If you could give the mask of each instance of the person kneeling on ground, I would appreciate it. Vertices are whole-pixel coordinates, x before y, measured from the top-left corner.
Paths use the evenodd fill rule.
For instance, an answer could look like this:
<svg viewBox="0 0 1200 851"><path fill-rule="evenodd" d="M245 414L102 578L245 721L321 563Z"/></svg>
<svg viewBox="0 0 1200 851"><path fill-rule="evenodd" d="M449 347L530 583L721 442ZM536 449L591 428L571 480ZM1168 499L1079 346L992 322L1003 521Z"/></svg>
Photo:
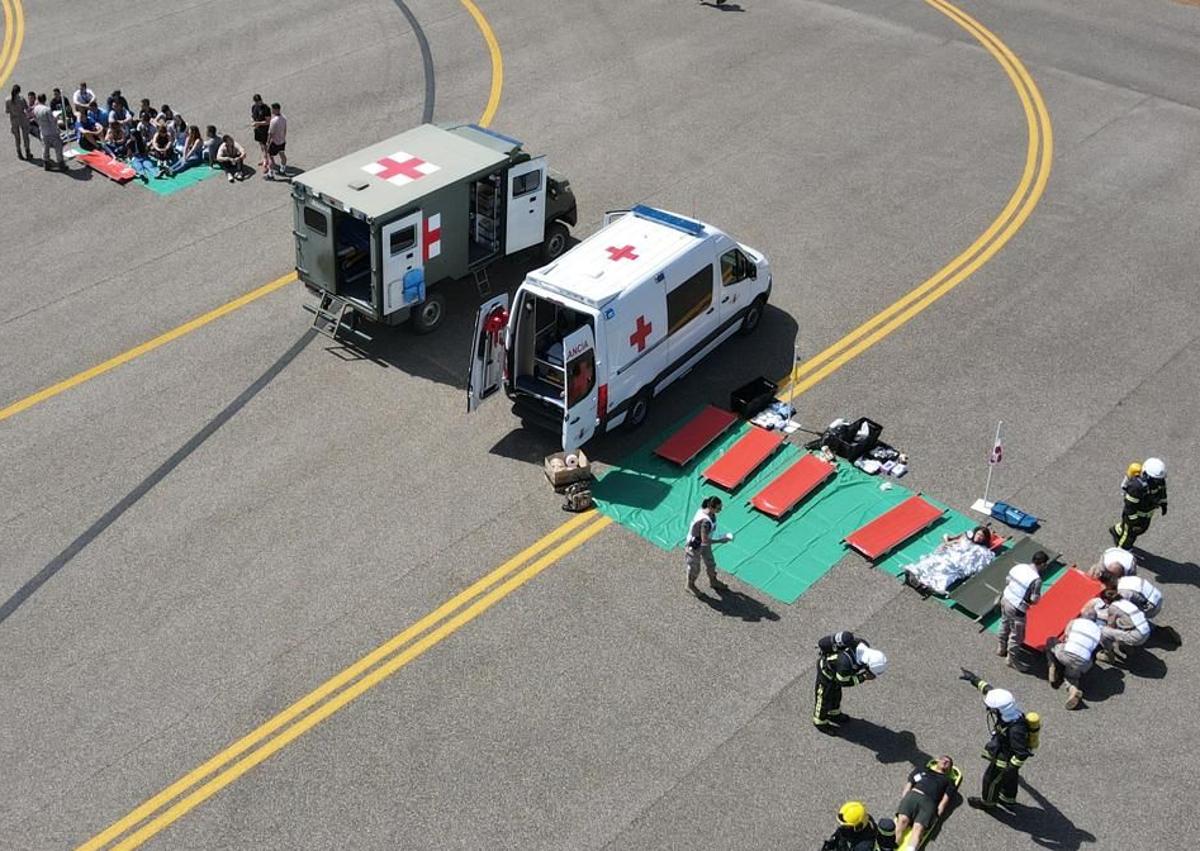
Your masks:
<svg viewBox="0 0 1200 851"><path fill-rule="evenodd" d="M150 158L155 162L158 172L156 177L161 178L168 177L171 172L171 167L177 157L177 153L174 147L173 141L165 125L160 123L149 145Z"/></svg>
<svg viewBox="0 0 1200 851"><path fill-rule="evenodd" d="M1098 659L1109 664L1126 661L1126 655L1120 651L1120 645L1135 647L1145 644L1151 633L1151 625L1145 614L1131 601L1120 598L1115 589L1105 589L1100 596L1086 603L1080 615L1097 623L1101 631L1100 641L1101 649L1097 655Z"/></svg>
<svg viewBox="0 0 1200 851"><path fill-rule="evenodd" d="M895 847L895 826L891 819L881 819L877 825L869 814L864 804L858 801L848 801L839 808L837 815L838 826L832 835L822 844L822 851L892 851Z"/></svg>
<svg viewBox="0 0 1200 851"><path fill-rule="evenodd" d="M1120 578L1117 584L1117 593L1119 597L1132 603L1140 610L1151 623L1152 630L1158 630L1168 642L1177 647L1182 646L1182 637L1174 627L1155 622L1163 607L1163 592L1147 580L1138 576L1129 576Z"/></svg>
<svg viewBox="0 0 1200 851"><path fill-rule="evenodd" d="M1137 569L1136 560L1134 554L1127 550L1116 547L1110 547L1104 551L1098 563L1091 566L1088 571L1088 575L1110 587L1116 587L1121 577L1136 575Z"/></svg>
<svg viewBox="0 0 1200 851"><path fill-rule="evenodd" d="M231 135L227 134L222 137L222 142L217 151L216 161L227 173L229 182L242 179L242 172L245 156L245 149L233 139Z"/></svg>
<svg viewBox="0 0 1200 851"><path fill-rule="evenodd" d="M1092 667L1094 656L1101 640L1101 627L1087 617L1078 617L1069 622L1059 638L1051 638L1046 645L1046 656L1048 664L1048 677L1051 687L1058 689L1065 678L1068 684L1068 698L1064 707L1070 710L1077 709L1083 698L1081 678Z"/></svg>
<svg viewBox="0 0 1200 851"><path fill-rule="evenodd" d="M901 837L911 824L912 831L905 846L900 851L920 848L922 834L932 826L935 820L942 817L950 803L953 784L950 774L954 761L948 756L939 756L930 767L914 769L903 789L895 820L897 834Z"/></svg>
<svg viewBox="0 0 1200 851"><path fill-rule="evenodd" d="M204 144L200 134L199 126L191 125L187 131L181 151L182 155L172 168L172 174L178 174L194 165L202 163L204 159Z"/></svg>

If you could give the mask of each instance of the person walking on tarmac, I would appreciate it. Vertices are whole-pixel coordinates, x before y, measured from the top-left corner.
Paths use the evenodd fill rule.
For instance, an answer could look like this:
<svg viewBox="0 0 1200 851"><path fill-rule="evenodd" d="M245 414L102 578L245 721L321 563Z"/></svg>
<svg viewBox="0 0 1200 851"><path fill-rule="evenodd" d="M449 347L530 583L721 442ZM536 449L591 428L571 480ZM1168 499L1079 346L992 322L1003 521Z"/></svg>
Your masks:
<svg viewBox="0 0 1200 851"><path fill-rule="evenodd" d="M822 851L893 851L895 847L895 825L891 819L883 818L877 823L869 814L864 804L858 801L848 801L839 808L837 815L838 826L832 835L821 846Z"/></svg>
<svg viewBox="0 0 1200 851"><path fill-rule="evenodd" d="M695 583L699 576L701 562L704 565L709 583L713 590L723 594L729 587L718 579L712 548L713 543L724 543L733 540L732 532L719 538L715 536L717 517L723 506L721 499L711 495L703 500L699 509L691 522L685 547L685 563L687 570L687 589L698 597L701 593Z"/></svg>
<svg viewBox="0 0 1200 851"><path fill-rule="evenodd" d="M841 631L821 638L818 643L819 656L816 677L813 717L813 723L819 731L836 736L840 723L850 720L840 709L843 687L852 687L866 680L874 679L883 674L887 666L887 658L881 651L871 648L867 641L859 638L849 631Z"/></svg>
<svg viewBox="0 0 1200 851"><path fill-rule="evenodd" d="M1166 467L1161 459L1153 457L1145 460L1138 474L1127 478L1122 487L1124 499L1121 520L1109 530L1115 545L1123 549L1130 549L1140 535L1144 534L1149 528L1154 511L1160 509L1164 517L1167 511Z"/></svg>
<svg viewBox="0 0 1200 851"><path fill-rule="evenodd" d="M963 668L959 679L966 681L982 692L992 734L981 755L989 763L983 775L981 797L969 796L967 802L972 808L989 810L1000 804L1013 804L1016 800L1020 767L1032 756L1037 744L1037 732L1040 728L1040 719L1036 713L1025 714L1020 709L1012 693L1004 689L995 688L972 672Z"/></svg>

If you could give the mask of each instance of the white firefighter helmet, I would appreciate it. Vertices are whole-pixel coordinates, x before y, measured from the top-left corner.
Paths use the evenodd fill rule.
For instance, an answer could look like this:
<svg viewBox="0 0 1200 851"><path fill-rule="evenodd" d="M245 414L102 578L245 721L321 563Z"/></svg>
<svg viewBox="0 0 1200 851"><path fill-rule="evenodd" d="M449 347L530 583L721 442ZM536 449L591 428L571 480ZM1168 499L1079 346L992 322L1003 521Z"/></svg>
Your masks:
<svg viewBox="0 0 1200 851"><path fill-rule="evenodd" d="M876 649L870 647L864 644L860 644L856 647L855 654L858 664L867 666L873 675L877 676L881 675L886 671L887 665L887 659L884 653Z"/></svg>
<svg viewBox="0 0 1200 851"><path fill-rule="evenodd" d="M1161 459L1154 457L1146 459L1142 465L1142 471L1146 476L1156 479L1163 479L1166 475L1166 469L1165 464Z"/></svg>
<svg viewBox="0 0 1200 851"><path fill-rule="evenodd" d="M996 711L1003 720L1014 720L1021 714L1012 692L1005 689L994 688L989 690L984 697L985 706L990 710Z"/></svg>

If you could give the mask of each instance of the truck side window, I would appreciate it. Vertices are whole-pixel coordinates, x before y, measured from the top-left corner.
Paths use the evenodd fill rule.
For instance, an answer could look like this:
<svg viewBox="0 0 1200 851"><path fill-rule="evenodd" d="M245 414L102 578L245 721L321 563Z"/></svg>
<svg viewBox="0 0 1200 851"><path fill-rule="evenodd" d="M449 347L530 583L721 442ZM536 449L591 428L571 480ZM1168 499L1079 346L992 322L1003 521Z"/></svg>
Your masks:
<svg viewBox="0 0 1200 851"><path fill-rule="evenodd" d="M303 220L306 227L322 236L326 236L328 232L327 218L324 214L312 208L306 206L303 210Z"/></svg>
<svg viewBox="0 0 1200 851"><path fill-rule="evenodd" d="M589 349L569 363L567 371L567 408L571 407L587 397L591 392L595 382L594 350Z"/></svg>
<svg viewBox="0 0 1200 851"><path fill-rule="evenodd" d="M728 286L739 282L747 278L747 258L737 249L732 249L721 256L721 266L722 286Z"/></svg>
<svg viewBox="0 0 1200 851"><path fill-rule="evenodd" d="M538 170L514 178L513 187L513 196L514 198L523 196L537 190L541 184L542 171Z"/></svg>
<svg viewBox="0 0 1200 851"><path fill-rule="evenodd" d="M415 242L415 227L410 226L390 234L389 243L389 251L392 256L396 255L411 248Z"/></svg>
<svg viewBox="0 0 1200 851"><path fill-rule="evenodd" d="M713 266L709 264L667 294L668 335L674 333L711 306L713 294Z"/></svg>

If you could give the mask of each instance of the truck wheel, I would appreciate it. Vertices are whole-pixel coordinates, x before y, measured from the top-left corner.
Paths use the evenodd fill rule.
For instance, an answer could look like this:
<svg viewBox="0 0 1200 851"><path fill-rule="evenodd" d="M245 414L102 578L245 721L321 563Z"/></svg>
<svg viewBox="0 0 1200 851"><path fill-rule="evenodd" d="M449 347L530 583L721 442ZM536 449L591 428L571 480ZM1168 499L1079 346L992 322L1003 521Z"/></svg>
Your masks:
<svg viewBox="0 0 1200 851"><path fill-rule="evenodd" d="M626 418L626 425L631 430L635 430L645 423L648 417L650 408L651 396L650 391L644 390L633 400Z"/></svg>
<svg viewBox="0 0 1200 851"><path fill-rule="evenodd" d="M760 296L753 301L743 318L741 325L739 329L739 334L746 336L751 334L756 329L760 322L762 317L765 304L765 300Z"/></svg>
<svg viewBox="0 0 1200 851"><path fill-rule="evenodd" d="M410 321L412 329L415 333L423 335L431 333L439 327L445 317L445 297L439 292L427 292L425 300L411 309Z"/></svg>
<svg viewBox="0 0 1200 851"><path fill-rule="evenodd" d="M555 260L565 251L569 238L569 233L565 225L560 222L553 222L548 226L542 248L542 257L544 261L549 262Z"/></svg>

